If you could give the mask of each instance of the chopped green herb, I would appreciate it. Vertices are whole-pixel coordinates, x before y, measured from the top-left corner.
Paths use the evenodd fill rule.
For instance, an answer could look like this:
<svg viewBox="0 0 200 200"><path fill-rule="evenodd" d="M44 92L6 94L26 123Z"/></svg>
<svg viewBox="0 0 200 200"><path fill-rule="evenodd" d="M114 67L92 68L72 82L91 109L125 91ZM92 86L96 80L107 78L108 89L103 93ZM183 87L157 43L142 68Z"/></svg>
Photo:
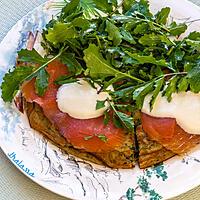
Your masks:
<svg viewBox="0 0 200 200"><path fill-rule="evenodd" d="M98 134L97 137L102 141L106 143L108 140L108 138L103 134Z"/></svg>
<svg viewBox="0 0 200 200"><path fill-rule="evenodd" d="M85 141L92 139L94 136L86 136L85 135L84 140L87 140Z"/></svg>
<svg viewBox="0 0 200 200"><path fill-rule="evenodd" d="M95 137L99 138L101 141L106 142L108 141L108 138L103 134L96 134L92 135L83 137L85 138L83 139L87 141Z"/></svg>

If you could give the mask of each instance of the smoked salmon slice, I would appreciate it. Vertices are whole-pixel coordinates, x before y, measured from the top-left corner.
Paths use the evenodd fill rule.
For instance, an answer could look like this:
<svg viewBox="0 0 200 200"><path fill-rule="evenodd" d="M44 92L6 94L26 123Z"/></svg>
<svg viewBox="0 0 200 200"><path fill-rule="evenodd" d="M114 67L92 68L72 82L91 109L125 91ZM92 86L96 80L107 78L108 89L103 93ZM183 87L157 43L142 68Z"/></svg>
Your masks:
<svg viewBox="0 0 200 200"><path fill-rule="evenodd" d="M34 102L40 105L46 117L57 127L60 132L67 140L70 143L76 148L85 150L88 152L105 152L112 151L117 148L123 145L126 139L126 134L125 130L115 127L111 119L107 125L104 125L104 116L92 119L84 120L75 119L71 117L67 114L60 111L57 105L56 98L58 87L54 82L60 76L68 74L67 67L63 64L58 61L53 61L55 62L50 63L46 69L50 76L49 81L49 85L43 97L39 97L35 92L35 79L25 83L22 87L22 92L25 99L29 102Z"/></svg>
<svg viewBox="0 0 200 200"><path fill-rule="evenodd" d="M148 136L153 140L156 141L162 145L167 149L172 151L174 153L178 154L182 154L187 152L198 144L200 143L200 135L190 134L186 132L177 124L175 119L173 118L161 118L153 117L144 113L141 114L142 125L143 129Z"/></svg>

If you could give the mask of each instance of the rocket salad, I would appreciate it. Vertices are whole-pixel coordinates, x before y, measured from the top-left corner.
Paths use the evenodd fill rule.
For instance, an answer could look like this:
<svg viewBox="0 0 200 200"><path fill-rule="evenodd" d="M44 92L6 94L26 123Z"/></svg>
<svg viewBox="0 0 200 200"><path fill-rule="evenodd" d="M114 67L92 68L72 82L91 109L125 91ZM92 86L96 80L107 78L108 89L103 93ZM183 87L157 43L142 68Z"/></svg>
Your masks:
<svg viewBox="0 0 200 200"><path fill-rule="evenodd" d="M187 30L187 23L178 24L174 21L169 23L170 8L164 8L154 15L150 11L148 1L144 0L137 1L133 0L125 0L118 4L117 0L105 0L101 1L93 0L73 0L68 3L63 1L61 12L47 24L42 34L43 38L41 45L45 49L46 53L44 58L35 50L29 51L25 49L18 52L18 61L34 63L38 64L38 67L30 66L15 67L5 75L1 86L2 92L2 97L5 102L11 102L22 84L26 81L36 78L35 85L35 90L38 96L43 96L48 86L49 75L45 68L52 61L58 59L68 67L69 75L59 77L54 83L60 85L77 81L77 78L82 77L94 86L94 83L98 83L101 87L101 91L106 91L109 85L113 85L115 91L108 91L112 98L104 101L98 101L96 109L103 108L107 100L110 104L109 110L114 112L113 121L118 128L122 126L132 132L134 128L133 118L135 111L142 108L144 99L147 94L152 93L150 104L152 109L156 98L160 92L170 101L173 93L191 90L194 94L200 91L200 32L193 32L183 39L179 41L179 36ZM108 113L106 110L105 115L105 124L108 120ZM55 4L55 6L60 6L60 4Z"/></svg>

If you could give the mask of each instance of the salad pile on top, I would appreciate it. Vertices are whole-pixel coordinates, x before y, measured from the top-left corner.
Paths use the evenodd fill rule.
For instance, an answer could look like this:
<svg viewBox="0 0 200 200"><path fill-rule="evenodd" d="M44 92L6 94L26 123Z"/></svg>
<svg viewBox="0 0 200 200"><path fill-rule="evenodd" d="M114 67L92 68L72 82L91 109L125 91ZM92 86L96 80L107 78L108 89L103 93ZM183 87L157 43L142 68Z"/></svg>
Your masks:
<svg viewBox="0 0 200 200"><path fill-rule="evenodd" d="M104 101L97 101L96 110L104 107L107 101L110 105L109 109L104 113L105 117L104 124L112 120L117 127L123 127L130 131L134 131L134 113L142 108L144 99L147 94L151 93L152 97L150 103L152 109L156 98L160 92L170 101L173 93L191 90L194 94L200 91L200 32L193 32L183 39L179 41L179 36L187 30L187 23L179 24L175 22L168 23L170 11L168 7L162 9L154 15L149 11L149 4L147 0L123 0L120 4L115 0L71 0L70 2L56 3L54 6L58 7L63 6L61 12L47 24L42 34L43 38L41 45L45 49L46 53L44 58L35 50L29 51L25 49L18 52L18 61L34 63L38 66L21 66L15 67L5 75L1 86L2 92L2 97L5 102L11 102L22 84L26 81L36 78L35 85L35 91L40 96L44 95L49 83L49 75L45 68L53 61L59 59L62 63L66 65L69 71L69 75L59 77L55 82L58 85L76 82L80 77L86 79L94 88L96 82L101 87L100 91L108 91L112 98ZM113 112L113 119L110 119L108 113L111 109ZM111 91L106 90L111 84L115 89Z"/></svg>

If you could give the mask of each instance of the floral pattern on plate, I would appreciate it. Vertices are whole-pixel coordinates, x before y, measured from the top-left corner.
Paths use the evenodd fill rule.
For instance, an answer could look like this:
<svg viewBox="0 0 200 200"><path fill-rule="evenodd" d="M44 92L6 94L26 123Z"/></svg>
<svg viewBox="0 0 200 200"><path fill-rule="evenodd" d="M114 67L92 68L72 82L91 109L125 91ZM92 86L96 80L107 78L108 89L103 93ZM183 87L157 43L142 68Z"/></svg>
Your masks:
<svg viewBox="0 0 200 200"><path fill-rule="evenodd" d="M0 143L1 147L10 160L24 173L30 178L42 186L56 193L73 199L90 200L122 200L126 199L131 200L144 200L142 199L153 200L166 199L184 192L200 184L200 151L199 147L184 157L175 157L164 163L154 167L144 170L140 170L137 166L133 169L127 170L110 169L105 167L89 163L63 152L35 131L30 128L26 116L18 112L14 106L5 104L0 99ZM36 34L37 31L41 31L45 26L46 22L50 19L52 12L47 9L47 4L39 7L27 15L14 26L0 44L0 83L5 72L15 64L17 51L25 47L29 32ZM172 16L176 19L190 19L200 18L199 8L186 1L181 1L181 10L179 0L173 1L173 4L165 0L159 1L151 0L152 9L157 10L164 6L168 6L172 7ZM199 27L196 22L189 28L193 30Z"/></svg>

